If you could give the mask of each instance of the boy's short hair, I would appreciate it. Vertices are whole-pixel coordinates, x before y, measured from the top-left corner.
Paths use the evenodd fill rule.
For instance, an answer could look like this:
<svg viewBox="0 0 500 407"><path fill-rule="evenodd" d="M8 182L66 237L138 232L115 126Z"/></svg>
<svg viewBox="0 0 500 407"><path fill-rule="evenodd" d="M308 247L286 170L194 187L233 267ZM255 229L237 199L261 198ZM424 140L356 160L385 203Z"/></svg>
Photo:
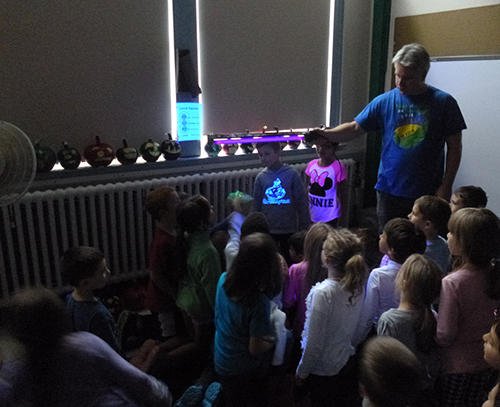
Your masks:
<svg viewBox="0 0 500 407"><path fill-rule="evenodd" d="M393 250L394 260L398 263L402 264L410 255L415 253L422 254L425 252L427 244L424 232L407 219L400 218L396 218L387 222L384 228L388 247Z"/></svg>
<svg viewBox="0 0 500 407"><path fill-rule="evenodd" d="M259 212L252 212L246 217L241 226L241 240L244 237L253 233L261 233L270 234L270 227L266 217L263 213Z"/></svg>
<svg viewBox="0 0 500 407"><path fill-rule="evenodd" d="M276 152L280 152L281 150L281 146L280 142L259 142L261 143L256 143L256 149L258 150L263 147L268 146L274 150Z"/></svg>
<svg viewBox="0 0 500 407"><path fill-rule="evenodd" d="M304 253L304 247L305 237L307 233L306 229L296 232L289 238L288 242L290 246L294 249L295 253L300 255Z"/></svg>
<svg viewBox="0 0 500 407"><path fill-rule="evenodd" d="M162 186L152 190L146 195L145 202L145 206L147 211L156 219L160 219L160 212L168 209L168 198L176 192L174 188L169 186Z"/></svg>
<svg viewBox="0 0 500 407"><path fill-rule="evenodd" d="M452 195L455 195L461 199L465 207L484 208L486 207L488 200L487 196L484 190L480 187L470 185L468 186L463 186L454 191Z"/></svg>
<svg viewBox="0 0 500 407"><path fill-rule="evenodd" d="M104 254L99 249L92 247L80 246L78 247L74 247L66 250L61 259L61 270L64 280L70 285L74 287L78 287L84 279L93 277L96 272L99 265L105 258Z"/></svg>
<svg viewBox="0 0 500 407"><path fill-rule="evenodd" d="M422 215L425 220L430 221L436 230L442 230L446 228L451 215L451 210L449 202L439 197L430 195L426 195L419 198L415 201L415 205L417 205L419 211Z"/></svg>
<svg viewBox="0 0 500 407"><path fill-rule="evenodd" d="M387 336L377 336L367 341L360 354L359 371L359 382L364 393L376 406L393 407L403 407L414 404L415 398L424 386L424 373L421 364L413 353L397 339Z"/></svg>

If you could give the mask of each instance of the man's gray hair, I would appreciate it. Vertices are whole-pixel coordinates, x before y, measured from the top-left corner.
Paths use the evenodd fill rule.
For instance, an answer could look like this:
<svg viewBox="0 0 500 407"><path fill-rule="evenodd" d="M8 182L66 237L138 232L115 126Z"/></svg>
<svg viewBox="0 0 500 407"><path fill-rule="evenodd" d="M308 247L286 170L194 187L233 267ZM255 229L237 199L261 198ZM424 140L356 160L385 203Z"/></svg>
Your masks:
<svg viewBox="0 0 500 407"><path fill-rule="evenodd" d="M426 49L421 45L416 43L412 43L404 46L400 49L394 57L392 61L393 65L400 64L406 67L416 68L415 69L422 73L424 80L430 68L430 58L428 53Z"/></svg>

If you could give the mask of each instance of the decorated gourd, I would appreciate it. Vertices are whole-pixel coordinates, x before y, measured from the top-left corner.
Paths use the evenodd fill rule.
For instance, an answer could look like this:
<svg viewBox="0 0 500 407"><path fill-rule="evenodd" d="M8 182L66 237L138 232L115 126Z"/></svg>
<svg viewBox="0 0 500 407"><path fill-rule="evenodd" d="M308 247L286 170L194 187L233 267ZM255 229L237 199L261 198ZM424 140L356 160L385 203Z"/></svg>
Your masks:
<svg viewBox="0 0 500 407"><path fill-rule="evenodd" d="M209 137L207 143L204 148L206 153L210 157L217 157L222 148L221 145L219 145L215 144L213 138Z"/></svg>
<svg viewBox="0 0 500 407"><path fill-rule="evenodd" d="M138 151L134 148L129 146L127 142L124 138L123 143L123 147L119 148L116 153L117 158L120 163L124 165L133 164L136 162L139 155Z"/></svg>
<svg viewBox="0 0 500 407"><path fill-rule="evenodd" d="M99 136L95 136L96 141L95 144L92 144L86 147L84 151L84 157L87 161L92 167L105 167L109 165L114 159L115 155L113 148L109 145L101 142Z"/></svg>
<svg viewBox="0 0 500 407"><path fill-rule="evenodd" d="M175 160L179 158L181 154L181 147L179 143L177 141L173 140L170 134L167 134L167 139L162 142L160 146L160 149L166 160Z"/></svg>
<svg viewBox="0 0 500 407"><path fill-rule="evenodd" d="M155 142L151 139L148 139L148 141L144 143L140 146L140 153L144 160L148 162L156 162L160 156L161 155L160 146L159 144Z"/></svg>
<svg viewBox="0 0 500 407"><path fill-rule="evenodd" d="M57 152L57 158L59 162L64 169L74 169L78 168L81 162L81 154L74 148L69 147L68 143L65 141L63 144L63 148Z"/></svg>
<svg viewBox="0 0 500 407"><path fill-rule="evenodd" d="M249 154L253 152L255 148L255 144L253 143L243 143L245 144L241 144L240 146L242 150L245 154Z"/></svg>
<svg viewBox="0 0 500 407"><path fill-rule="evenodd" d="M40 173L50 172L54 166L57 161L56 153L50 148L46 146L42 146L38 140L34 143L34 147L37 163L37 172Z"/></svg>
<svg viewBox="0 0 500 407"><path fill-rule="evenodd" d="M234 155L240 146L237 144L224 144L223 147L224 152L228 155Z"/></svg>

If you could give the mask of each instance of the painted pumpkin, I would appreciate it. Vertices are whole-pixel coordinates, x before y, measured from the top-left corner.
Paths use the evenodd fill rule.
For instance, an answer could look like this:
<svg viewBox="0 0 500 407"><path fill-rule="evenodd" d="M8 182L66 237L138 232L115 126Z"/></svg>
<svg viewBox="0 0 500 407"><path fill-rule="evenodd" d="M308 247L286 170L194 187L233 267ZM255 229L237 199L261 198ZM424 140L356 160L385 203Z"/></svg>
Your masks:
<svg viewBox="0 0 500 407"><path fill-rule="evenodd" d="M160 146L159 144L155 142L151 139L148 139L148 141L144 143L140 146L140 153L144 160L148 162L156 162L160 156L161 155Z"/></svg>
<svg viewBox="0 0 500 407"><path fill-rule="evenodd" d="M57 152L57 158L59 162L64 169L68 169L70 170L78 168L81 162L81 154L74 148L69 147L68 143L65 141L63 144L63 148Z"/></svg>
<svg viewBox="0 0 500 407"><path fill-rule="evenodd" d="M234 155L240 146L237 144L224 144L223 147L224 152L228 155Z"/></svg>
<svg viewBox="0 0 500 407"><path fill-rule="evenodd" d="M86 147L84 151L84 157L87 161L92 167L105 167L109 165L115 157L114 149L108 144L101 142L99 136L96 136L96 142Z"/></svg>
<svg viewBox="0 0 500 407"><path fill-rule="evenodd" d="M255 143L243 143L245 144L241 144L240 146L242 150L245 154L249 154L253 152L255 148Z"/></svg>
<svg viewBox="0 0 500 407"><path fill-rule="evenodd" d="M139 155L138 151L134 148L129 146L127 142L124 138L123 143L123 147L119 148L116 153L117 158L120 163L124 165L128 165L133 164L136 162Z"/></svg>
<svg viewBox="0 0 500 407"><path fill-rule="evenodd" d="M160 149L166 160L174 160L178 159L181 155L181 147L179 143L175 140L172 139L170 134L168 134L167 139L162 142L160 146Z"/></svg>
<svg viewBox="0 0 500 407"><path fill-rule="evenodd" d="M218 155L222 148L221 149L221 145L218 145L214 143L213 138L212 140L209 136L207 143L204 148L206 150L205 151L209 157L214 157L218 156Z"/></svg>
<svg viewBox="0 0 500 407"><path fill-rule="evenodd" d="M41 145L39 141L37 140L34 145L34 147L37 163L37 167L36 171L39 173L43 173L50 172L54 166L57 161L56 153L50 148L46 146Z"/></svg>

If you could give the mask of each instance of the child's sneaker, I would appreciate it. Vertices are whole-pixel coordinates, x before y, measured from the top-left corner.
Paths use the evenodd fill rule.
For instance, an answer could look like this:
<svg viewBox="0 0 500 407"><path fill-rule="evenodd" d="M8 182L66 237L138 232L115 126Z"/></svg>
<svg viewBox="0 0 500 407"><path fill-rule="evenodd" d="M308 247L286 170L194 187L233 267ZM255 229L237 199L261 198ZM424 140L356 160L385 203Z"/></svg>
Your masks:
<svg viewBox="0 0 500 407"><path fill-rule="evenodd" d="M202 407L216 407L219 403L221 391L221 384L217 382L212 382L208 387L205 393L205 396L202 403Z"/></svg>
<svg viewBox="0 0 500 407"><path fill-rule="evenodd" d="M203 398L203 386L199 385L193 385L186 389L186 390L181 397L174 405L173 407L199 407Z"/></svg>

